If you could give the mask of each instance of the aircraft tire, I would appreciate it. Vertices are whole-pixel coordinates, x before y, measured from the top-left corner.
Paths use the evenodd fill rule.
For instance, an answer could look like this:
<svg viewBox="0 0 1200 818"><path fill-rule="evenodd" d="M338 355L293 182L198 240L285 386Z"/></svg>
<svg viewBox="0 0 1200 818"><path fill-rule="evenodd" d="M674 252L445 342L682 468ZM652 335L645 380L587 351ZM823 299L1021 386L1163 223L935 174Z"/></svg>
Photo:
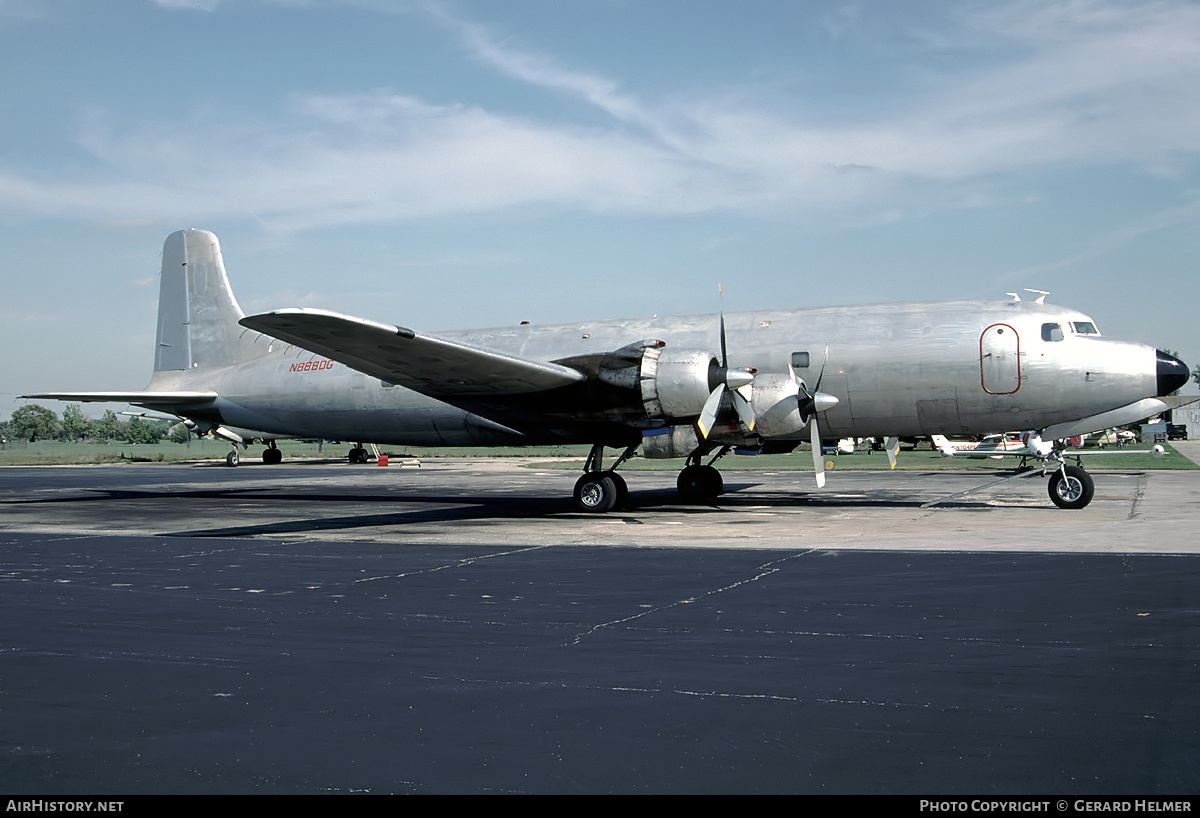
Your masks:
<svg viewBox="0 0 1200 818"><path fill-rule="evenodd" d="M283 458L282 453L278 448L268 448L263 451L262 458L263 463L269 465L280 464Z"/></svg>
<svg viewBox="0 0 1200 818"><path fill-rule="evenodd" d="M723 492L723 479L719 471L715 467L707 465L691 465L682 470L677 480L677 488L682 498L687 502L710 503Z"/></svg>
<svg viewBox="0 0 1200 818"><path fill-rule="evenodd" d="M231 450L225 458L227 466L234 467L239 466L239 456L236 450Z"/></svg>
<svg viewBox="0 0 1200 818"><path fill-rule="evenodd" d="M606 474L613 482L617 492L613 510L624 510L628 505L628 501L629 493L627 484L623 477L614 471L609 470Z"/></svg>
<svg viewBox="0 0 1200 818"><path fill-rule="evenodd" d="M580 477L574 488L574 499L579 510L591 513L603 513L612 509L615 505L618 498L618 490L616 482L610 473L589 472Z"/></svg>
<svg viewBox="0 0 1200 818"><path fill-rule="evenodd" d="M1090 503L1094 494L1094 482L1090 475L1083 469L1077 466L1067 466L1051 474L1048 484L1048 493L1053 503L1060 508L1067 509L1082 509Z"/></svg>

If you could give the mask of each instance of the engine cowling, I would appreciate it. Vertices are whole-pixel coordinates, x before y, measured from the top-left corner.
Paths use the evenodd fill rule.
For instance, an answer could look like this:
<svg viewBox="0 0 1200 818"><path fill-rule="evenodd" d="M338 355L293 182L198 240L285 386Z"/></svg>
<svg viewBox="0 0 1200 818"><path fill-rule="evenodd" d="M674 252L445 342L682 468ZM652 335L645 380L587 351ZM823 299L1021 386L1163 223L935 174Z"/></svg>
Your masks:
<svg viewBox="0 0 1200 818"><path fill-rule="evenodd" d="M700 440L694 424L672 426L657 430L655 434L646 433L643 439L643 450L646 457L650 459L678 458L687 457L700 448Z"/></svg>
<svg viewBox="0 0 1200 818"><path fill-rule="evenodd" d="M762 373L756 375L753 382L750 402L756 422L754 431L761 437L766 438L794 435L803 430L807 424L807 419L801 414L800 405L801 383L790 372L786 374Z"/></svg>
<svg viewBox="0 0 1200 818"><path fill-rule="evenodd" d="M714 387L712 377L719 364L715 356L711 352L684 349L678 350L648 349L642 358L640 377L641 398L648 418L687 418L699 415Z"/></svg>

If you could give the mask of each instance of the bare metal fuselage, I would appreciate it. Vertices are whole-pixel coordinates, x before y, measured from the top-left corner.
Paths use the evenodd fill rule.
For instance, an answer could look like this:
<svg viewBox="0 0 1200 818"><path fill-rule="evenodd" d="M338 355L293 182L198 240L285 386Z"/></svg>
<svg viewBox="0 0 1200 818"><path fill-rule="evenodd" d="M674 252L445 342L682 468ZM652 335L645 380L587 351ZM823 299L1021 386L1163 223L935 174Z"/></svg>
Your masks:
<svg viewBox="0 0 1200 818"><path fill-rule="evenodd" d="M735 313L726 316L730 366L782 373L791 368L799 378L840 399L820 420L824 437L851 437L978 433L1042 428L1111 410L1157 394L1155 348L1072 331L1075 322L1091 321L1078 311L1032 302L961 301ZM227 366L157 372L149 390L212 390L220 395L210 410L213 422L277 435L434 446L492 445L563 442L594 443L599 438L595 421L583 422L588 409L575 404L560 414L548 398L536 424L513 422L513 417L471 405L454 406L364 374L273 338L256 337L257 358ZM529 359L550 361L611 351L641 339L662 339L669 349L719 350L719 317L703 315L550 326L529 326L439 333L440 337ZM1055 340L1042 340L1046 324L1064 329Z"/></svg>

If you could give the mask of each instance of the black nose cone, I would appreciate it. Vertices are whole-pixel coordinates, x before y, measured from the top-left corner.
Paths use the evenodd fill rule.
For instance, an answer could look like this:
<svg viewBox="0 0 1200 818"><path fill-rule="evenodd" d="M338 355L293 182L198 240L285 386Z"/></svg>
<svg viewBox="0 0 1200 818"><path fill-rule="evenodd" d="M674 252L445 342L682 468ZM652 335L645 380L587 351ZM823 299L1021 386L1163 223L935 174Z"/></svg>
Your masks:
<svg viewBox="0 0 1200 818"><path fill-rule="evenodd" d="M1191 376L1186 364L1177 358L1161 350L1157 350L1157 396L1166 396L1185 385Z"/></svg>

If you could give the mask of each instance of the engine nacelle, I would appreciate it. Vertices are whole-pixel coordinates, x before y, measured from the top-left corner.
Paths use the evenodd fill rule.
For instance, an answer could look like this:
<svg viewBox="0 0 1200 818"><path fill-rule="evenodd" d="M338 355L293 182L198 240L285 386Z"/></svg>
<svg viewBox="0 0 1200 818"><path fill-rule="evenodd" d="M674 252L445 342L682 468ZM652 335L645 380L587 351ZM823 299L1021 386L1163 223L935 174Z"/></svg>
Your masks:
<svg viewBox="0 0 1200 818"><path fill-rule="evenodd" d="M750 403L755 416L755 433L761 437L766 438L795 435L806 427L808 420L801 415L799 399L801 385L792 374L759 373L754 378Z"/></svg>
<svg viewBox="0 0 1200 818"><path fill-rule="evenodd" d="M694 425L678 425L658 430L653 434L646 433L643 439L643 449L645 457L649 459L676 458L688 457L700 447L700 440Z"/></svg>
<svg viewBox="0 0 1200 818"><path fill-rule="evenodd" d="M639 375L639 387L647 418L687 418L699 415L716 384L711 381L720 364L712 353L699 350L667 350L660 348L646 349L642 357Z"/></svg>

